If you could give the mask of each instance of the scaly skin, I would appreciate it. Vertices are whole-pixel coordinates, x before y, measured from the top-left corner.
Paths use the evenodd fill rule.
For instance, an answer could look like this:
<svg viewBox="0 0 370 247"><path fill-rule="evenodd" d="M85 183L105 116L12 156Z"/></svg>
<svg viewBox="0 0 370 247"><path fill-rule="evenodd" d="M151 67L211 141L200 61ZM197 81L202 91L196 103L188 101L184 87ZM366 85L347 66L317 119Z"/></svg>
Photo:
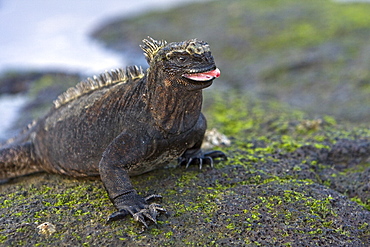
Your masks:
<svg viewBox="0 0 370 247"><path fill-rule="evenodd" d="M62 174L75 177L100 176L111 200L118 211L110 216L108 220L115 220L129 214L147 227L147 218L155 223L158 212L165 211L159 204L148 204L149 200L161 196L155 195L144 198L138 195L130 181L129 176L141 174L163 166L173 159L179 158L179 163L188 165L196 162L201 165L204 161L212 164L214 158L226 158L222 152L216 151L204 153L200 148L206 128L206 121L201 112L202 98L202 89L211 85L213 80L220 75L216 67L207 43L195 39L183 42L166 44L166 41L144 40L142 48L149 64L149 69L144 73L139 67L129 67L124 70L118 70L87 80L68 90L54 101L54 106L45 117L34 122L18 136L8 141L0 150L0 176L2 180L40 171Z"/></svg>

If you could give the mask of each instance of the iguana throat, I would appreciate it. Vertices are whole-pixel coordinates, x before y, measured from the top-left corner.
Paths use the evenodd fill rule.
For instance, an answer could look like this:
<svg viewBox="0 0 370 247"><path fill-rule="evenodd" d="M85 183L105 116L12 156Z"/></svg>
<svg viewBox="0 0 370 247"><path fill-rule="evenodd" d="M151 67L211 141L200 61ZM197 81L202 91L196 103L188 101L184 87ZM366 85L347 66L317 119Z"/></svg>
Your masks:
<svg viewBox="0 0 370 247"><path fill-rule="evenodd" d="M195 125L201 113L202 101L202 94L201 90L211 85L214 79L220 77L220 71L216 66L208 44L206 42L193 39L186 41L169 43L157 41L153 40L145 40L142 48L150 66L147 72L148 106L156 123L162 131L168 134L179 134L187 131Z"/></svg>

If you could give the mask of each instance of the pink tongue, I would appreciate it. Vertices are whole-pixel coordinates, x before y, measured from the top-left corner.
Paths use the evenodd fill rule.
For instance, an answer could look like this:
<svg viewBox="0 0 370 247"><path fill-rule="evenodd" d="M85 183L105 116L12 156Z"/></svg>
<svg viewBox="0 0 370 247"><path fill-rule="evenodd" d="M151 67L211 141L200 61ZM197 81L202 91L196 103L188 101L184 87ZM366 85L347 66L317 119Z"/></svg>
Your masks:
<svg viewBox="0 0 370 247"><path fill-rule="evenodd" d="M218 78L220 75L220 71L217 67L217 69L207 72L200 73L194 74L189 74L183 75L189 79L199 81L207 81L213 78Z"/></svg>

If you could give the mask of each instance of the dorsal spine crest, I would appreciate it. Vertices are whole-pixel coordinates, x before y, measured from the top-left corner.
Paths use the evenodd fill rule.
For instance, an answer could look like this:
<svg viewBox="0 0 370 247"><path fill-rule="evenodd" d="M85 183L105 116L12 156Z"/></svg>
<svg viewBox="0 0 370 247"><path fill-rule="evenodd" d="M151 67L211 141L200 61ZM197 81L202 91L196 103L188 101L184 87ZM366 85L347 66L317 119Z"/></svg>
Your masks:
<svg viewBox="0 0 370 247"><path fill-rule="evenodd" d="M148 39L144 39L143 42L145 44L141 45L140 46L143 51L144 51L144 55L149 65L151 61L152 61L154 57L160 49L164 47L167 43L167 42L163 40L159 41L152 38L148 36Z"/></svg>
<svg viewBox="0 0 370 247"><path fill-rule="evenodd" d="M108 86L115 84L125 83L130 80L134 80L139 79L145 76L142 68L137 66L131 66L124 69L116 69L109 72L107 71L103 73L98 76L93 76L93 78L87 78L86 80L82 81L75 86L68 89L63 93L53 102L55 107L58 108L63 105L83 95Z"/></svg>

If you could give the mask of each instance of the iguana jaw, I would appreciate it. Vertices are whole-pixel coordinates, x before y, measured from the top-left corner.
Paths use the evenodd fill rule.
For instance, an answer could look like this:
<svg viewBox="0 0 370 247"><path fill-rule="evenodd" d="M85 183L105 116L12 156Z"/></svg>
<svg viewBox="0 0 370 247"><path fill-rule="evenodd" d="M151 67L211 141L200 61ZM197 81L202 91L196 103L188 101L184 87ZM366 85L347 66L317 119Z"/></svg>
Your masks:
<svg viewBox="0 0 370 247"><path fill-rule="evenodd" d="M190 80L200 82L207 82L219 77L220 75L220 71L217 67L216 69L210 71L206 71L198 73L194 73L184 74L182 76Z"/></svg>

